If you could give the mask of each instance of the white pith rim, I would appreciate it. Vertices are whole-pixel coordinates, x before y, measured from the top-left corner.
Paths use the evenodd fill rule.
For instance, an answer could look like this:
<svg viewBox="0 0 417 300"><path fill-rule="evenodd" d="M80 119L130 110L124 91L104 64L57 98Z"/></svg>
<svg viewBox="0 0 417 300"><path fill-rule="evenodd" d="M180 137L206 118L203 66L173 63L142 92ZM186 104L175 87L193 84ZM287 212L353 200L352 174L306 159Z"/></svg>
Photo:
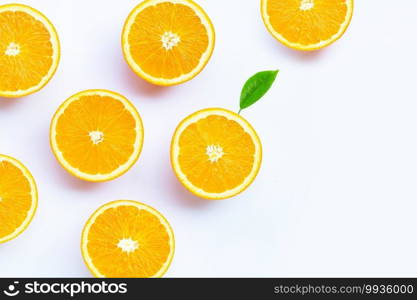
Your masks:
<svg viewBox="0 0 417 300"><path fill-rule="evenodd" d="M29 171L22 163L15 159L11 157L4 155L0 154L0 165L4 161L8 162L15 166L21 171L28 181L31 189L31 193L32 201L31 206L27 213L27 216L23 223L17 228L16 228L14 232L5 237L0 238L0 243L3 243L15 238L23 232L28 226L31 222L33 218L36 211L38 200L38 196L37 187L35 181L33 177Z"/></svg>
<svg viewBox="0 0 417 300"><path fill-rule="evenodd" d="M125 58L132 70L139 75L139 76L148 80L152 83L159 85L173 85L181 83L191 79L200 73L208 62L213 52L215 41L215 35L214 28L208 16L199 5L190 0L146 0L133 9L133 10L128 17L124 26L122 36L122 45ZM138 14L148 7L157 5L158 4L168 2L176 4L182 4L192 8L206 29L208 34L208 45L206 50L202 55L199 63L193 71L187 74L184 74L176 78L169 79L154 77L143 71L141 67L136 63L131 54L128 38L130 30Z"/></svg>
<svg viewBox="0 0 417 300"><path fill-rule="evenodd" d="M144 135L143 123L138 112L132 103L123 96L114 92L106 90L88 90L77 93L68 99L59 107L52 120L51 124L50 137L51 147L57 159L60 163L68 172L81 179L84 180L96 182L112 180L122 175L130 169L138 159L142 150ZM59 149L56 139L56 129L57 123L60 118L65 112L66 108L73 102L84 96L89 96L91 95L107 96L119 100L132 115L136 122L136 139L134 145L134 150L127 162L108 174L87 174L72 166L67 162L63 154Z"/></svg>
<svg viewBox="0 0 417 300"><path fill-rule="evenodd" d="M57 69L59 63L60 57L60 45L58 35L56 29L45 15L33 8L25 5L19 4L10 4L6 5L0 6L0 14L7 11L19 11L24 12L28 14L34 18L42 23L47 29L51 36L50 43L51 41L53 51L52 64L48 72L38 84L26 90L8 91L0 91L0 96L5 97L9 97L14 98L23 96L28 95L34 93L38 91L46 85L53 76Z"/></svg>
<svg viewBox="0 0 417 300"><path fill-rule="evenodd" d="M108 203L102 206L93 213L87 222L83 230L81 240L81 248L84 260L87 266L93 275L99 278L105 278L106 276L99 271L94 265L88 251L88 235L92 225L94 224L97 217L101 215L105 211L109 209L116 208L120 206L133 206L141 210L145 210L149 212L158 217L159 220L166 230L169 237L169 240L171 245L170 249L169 258L164 264L158 272L151 277L154 278L160 278L165 274L169 267L172 261L175 250L175 240L172 228L166 218L160 213L155 209L145 204L136 201L128 200L119 200L112 202Z"/></svg>
<svg viewBox="0 0 417 300"><path fill-rule="evenodd" d="M213 108L209 109L204 109L193 114L184 119L179 125L176 130L172 140L171 151L171 160L173 168L180 182L190 191L200 197L212 200L217 200L226 199L236 195L243 191L253 182L259 171L262 160L262 147L261 142L257 134L251 125L239 115L233 112L220 108ZM209 193L200 188L196 187L192 183L182 171L178 160L180 153L179 140L184 130L190 125L197 122L202 119L203 119L211 115L215 115L222 116L230 120L237 122L243 129L246 132L252 137L255 147L254 158L255 156L254 164L250 174L245 179L242 184L230 190L220 193Z"/></svg>
<svg viewBox="0 0 417 300"><path fill-rule="evenodd" d="M279 41L285 45L292 48L297 49L308 51L312 51L315 50L320 49L331 44L342 37L342 36L347 29L351 21L353 9L354 5L353 0L346 0L347 10L346 18L344 22L340 27L339 31L326 41L322 41L318 43L307 46L299 43L293 43L289 41L279 33L275 30L270 22L270 18L267 12L268 0L261 0L261 11L263 20L269 32Z"/></svg>

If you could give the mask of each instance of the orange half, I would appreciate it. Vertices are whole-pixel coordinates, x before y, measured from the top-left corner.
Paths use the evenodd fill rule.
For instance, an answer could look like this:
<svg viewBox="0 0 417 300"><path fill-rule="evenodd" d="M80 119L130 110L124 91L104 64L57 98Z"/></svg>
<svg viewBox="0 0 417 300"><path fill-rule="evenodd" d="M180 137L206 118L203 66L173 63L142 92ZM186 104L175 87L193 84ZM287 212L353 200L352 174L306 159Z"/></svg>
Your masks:
<svg viewBox="0 0 417 300"><path fill-rule="evenodd" d="M327 46L339 39L344 34L350 23L353 12L353 0L261 0L261 11L264 22L268 30L276 39L285 45L298 50L316 50Z"/></svg>
<svg viewBox="0 0 417 300"><path fill-rule="evenodd" d="M85 226L82 234L81 247L83 258L88 268L95 277L126 278L139 278L162 277L169 268L174 254L175 244L173 231L167 220L157 211L153 208L144 204L134 201L121 200L109 203L101 207L90 217Z"/></svg>
<svg viewBox="0 0 417 300"><path fill-rule="evenodd" d="M0 5L0 97L11 97L9 98L21 97L35 92L39 90L47 84L54 74L58 66L60 55L60 48L58 36L54 27L50 21L40 12L28 6L18 4Z"/></svg>
<svg viewBox="0 0 417 300"><path fill-rule="evenodd" d="M192 79L201 72L211 57L215 42L215 34L213 26L208 16L201 7L191 0L146 0L137 6L129 15L124 26L122 37L122 47L125 58L130 67L137 75L154 84L166 86L179 84Z"/></svg>
<svg viewBox="0 0 417 300"><path fill-rule="evenodd" d="M31 221L35 213L37 206L38 197L36 184L30 172L20 162L13 158L0 154L0 239L0 243L3 243L15 238L27 228Z"/></svg>
<svg viewBox="0 0 417 300"><path fill-rule="evenodd" d="M251 125L239 115L230 111L219 108L212 108L199 111L185 118L178 126L173 136L171 148L171 162L176 175L183 185L194 194L200 197L213 200L229 198L241 193L253 182L259 171L262 159L262 149L260 139Z"/></svg>
<svg viewBox="0 0 417 300"><path fill-rule="evenodd" d="M71 97L60 106L52 119L50 133L51 147L58 161L68 172L81 179L95 182L111 180L120 176L129 170L138 159L142 149L144 132L141 117L132 103L120 94L105 90L86 90Z"/></svg>

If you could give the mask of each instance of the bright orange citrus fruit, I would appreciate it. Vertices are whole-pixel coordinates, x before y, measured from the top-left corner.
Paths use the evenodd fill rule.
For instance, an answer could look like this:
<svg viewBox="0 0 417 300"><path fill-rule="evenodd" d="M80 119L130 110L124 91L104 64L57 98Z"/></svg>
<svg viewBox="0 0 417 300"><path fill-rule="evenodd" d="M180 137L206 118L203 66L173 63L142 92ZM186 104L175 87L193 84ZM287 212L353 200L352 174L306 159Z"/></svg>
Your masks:
<svg viewBox="0 0 417 300"><path fill-rule="evenodd" d="M36 184L30 172L20 162L13 158L0 154L0 239L0 243L8 241L16 237L26 229L30 223L36 211L38 197Z"/></svg>
<svg viewBox="0 0 417 300"><path fill-rule="evenodd" d="M262 158L262 149L260 139L251 125L239 115L228 110L217 108L212 108L199 111L189 116L180 123L173 136L171 148L171 163L178 178L185 187L194 194L200 197L213 200L229 198L238 194L247 188L254 180L258 173Z"/></svg>
<svg viewBox="0 0 417 300"><path fill-rule="evenodd" d="M120 94L105 90L87 90L72 96L59 107L52 120L50 134L51 147L57 159L68 172L81 179L94 182L107 181L120 176L129 170L138 159L142 149L144 132L141 118L133 104Z"/></svg>
<svg viewBox="0 0 417 300"><path fill-rule="evenodd" d="M91 273L96 277L127 278L136 277L141 278L162 277L170 266L174 254L175 244L173 231L167 220L155 209L141 203L133 201L122 200L109 203L99 208L90 218L85 225L82 235L81 248L84 260Z"/></svg>
<svg viewBox="0 0 417 300"><path fill-rule="evenodd" d="M261 11L264 22L267 28L274 37L286 46L299 50L316 50L325 47L339 39L343 35L351 21L353 10L353 0L261 0Z"/></svg>
<svg viewBox="0 0 417 300"><path fill-rule="evenodd" d="M123 30L122 41L123 53L128 64L137 75L154 84L166 86L179 84L192 79L201 72L211 57L215 42L215 34L213 26L208 16L201 7L191 0L146 0L140 4L132 11L127 19Z"/></svg>
<svg viewBox="0 0 417 300"><path fill-rule="evenodd" d="M12 98L24 96L35 92L39 90L47 84L54 74L58 66L60 54L60 48L58 36L54 27L50 21L40 12L28 6L17 4L0 5L0 97L8 97Z"/></svg>

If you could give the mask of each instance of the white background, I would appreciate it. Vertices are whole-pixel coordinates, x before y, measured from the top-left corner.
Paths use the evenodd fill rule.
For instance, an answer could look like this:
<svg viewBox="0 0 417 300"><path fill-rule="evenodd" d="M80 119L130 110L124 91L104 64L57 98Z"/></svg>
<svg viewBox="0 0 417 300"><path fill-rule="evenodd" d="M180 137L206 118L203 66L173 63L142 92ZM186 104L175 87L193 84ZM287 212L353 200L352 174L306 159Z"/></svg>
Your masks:
<svg viewBox="0 0 417 300"><path fill-rule="evenodd" d="M402 0L398 4L388 0L356 0L353 20L346 34L339 42L319 52L301 53L287 49L272 38L263 26L259 9L259 0L198 0L213 20L217 35L216 50L206 69L192 81L177 87L165 88L151 86L134 75L123 60L120 43L121 28L127 15L139 1L123 0L21 0L45 13L57 28L62 46L62 59L55 77L41 92L21 99L0 99L0 152L20 159L33 173L39 188L39 205L35 218L27 230L16 239L0 246L0 276L91 276L82 260L79 247L81 230L89 215L102 204L117 199L139 200L155 207L167 217L175 231L177 246L175 256L167 277L198 276L417 276L417 184L417 94L416 90L417 50L417 1ZM260 135L264 148L263 166L255 183L243 194L231 200L211 202L194 197L179 184L170 167L169 148L171 137L178 122L187 115L199 109L218 106L237 111L240 91L245 80L257 71L277 68L281 70L277 83L263 100L243 113ZM76 92L92 88L106 88L122 93L137 105L145 126L145 144L140 160L126 175L112 182L97 184L83 182L66 173L58 164L50 150L48 138L50 119L60 103Z"/></svg>

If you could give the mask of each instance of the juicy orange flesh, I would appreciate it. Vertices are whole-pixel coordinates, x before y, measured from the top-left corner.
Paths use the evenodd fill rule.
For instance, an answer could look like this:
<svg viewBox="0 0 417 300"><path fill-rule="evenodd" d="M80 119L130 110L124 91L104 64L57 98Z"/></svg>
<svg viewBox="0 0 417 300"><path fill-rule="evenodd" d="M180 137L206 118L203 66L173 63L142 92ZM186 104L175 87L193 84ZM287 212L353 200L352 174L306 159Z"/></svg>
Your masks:
<svg viewBox="0 0 417 300"><path fill-rule="evenodd" d="M178 160L182 172L193 185L209 193L221 193L232 189L242 184L248 176L253 168L255 155L255 145L250 135L244 131L243 127L235 121L227 119L226 117L216 115L212 115L191 124L183 131L180 137L179 142L180 151ZM210 161L207 151L208 146L213 146L220 147L223 152L223 156L216 161Z"/></svg>
<svg viewBox="0 0 417 300"><path fill-rule="evenodd" d="M89 174L108 174L127 162L129 158L134 151L134 145L137 133L135 129L137 125L134 118L121 102L109 96L92 95L90 96L82 96L77 100L73 101L59 118L56 128L56 139L59 150L61 151L65 160L73 167L77 168L82 172ZM94 140L90 135L98 132L102 134L101 139Z"/></svg>
<svg viewBox="0 0 417 300"><path fill-rule="evenodd" d="M102 214L97 217L88 234L88 254L92 259L92 263L100 273L106 277L151 277L155 275L168 260L171 250L171 246L169 236L166 229L157 216L144 209L140 209L134 206L129 206L125 205L105 210ZM128 239L137 242L137 248L132 252L123 251L118 245L121 239Z"/></svg>
<svg viewBox="0 0 417 300"><path fill-rule="evenodd" d="M311 3L311 9L301 10L302 0L268 0L267 5L267 13L270 18L270 22L275 30L279 33L287 40L292 43L298 43L302 45L309 45L316 44L322 41L328 40L338 33L341 26L345 21L348 9L346 0L319 0L303 1Z"/></svg>
<svg viewBox="0 0 417 300"><path fill-rule="evenodd" d="M0 13L0 90L5 91L11 91L26 90L39 84L43 78L47 75L53 62L53 49L51 41L51 35L43 24L32 16L24 12L16 11L8 11ZM18 53L16 54L13 49L18 49Z"/></svg>
<svg viewBox="0 0 417 300"><path fill-rule="evenodd" d="M208 47L209 40L206 29L200 19L190 7L182 4L175 4L168 2L163 2L146 8L136 16L135 22L132 26L128 38L131 53L134 60L144 72L154 77L169 79L176 78L184 74L187 74L194 70L199 63L202 56ZM169 50L163 47L162 38L167 33L171 33L179 37L178 43Z"/></svg>
<svg viewBox="0 0 417 300"><path fill-rule="evenodd" d="M11 163L7 161L0 161L0 238L10 235L19 227L20 227L25 220L32 205L32 196L30 183L21 170Z"/></svg>

